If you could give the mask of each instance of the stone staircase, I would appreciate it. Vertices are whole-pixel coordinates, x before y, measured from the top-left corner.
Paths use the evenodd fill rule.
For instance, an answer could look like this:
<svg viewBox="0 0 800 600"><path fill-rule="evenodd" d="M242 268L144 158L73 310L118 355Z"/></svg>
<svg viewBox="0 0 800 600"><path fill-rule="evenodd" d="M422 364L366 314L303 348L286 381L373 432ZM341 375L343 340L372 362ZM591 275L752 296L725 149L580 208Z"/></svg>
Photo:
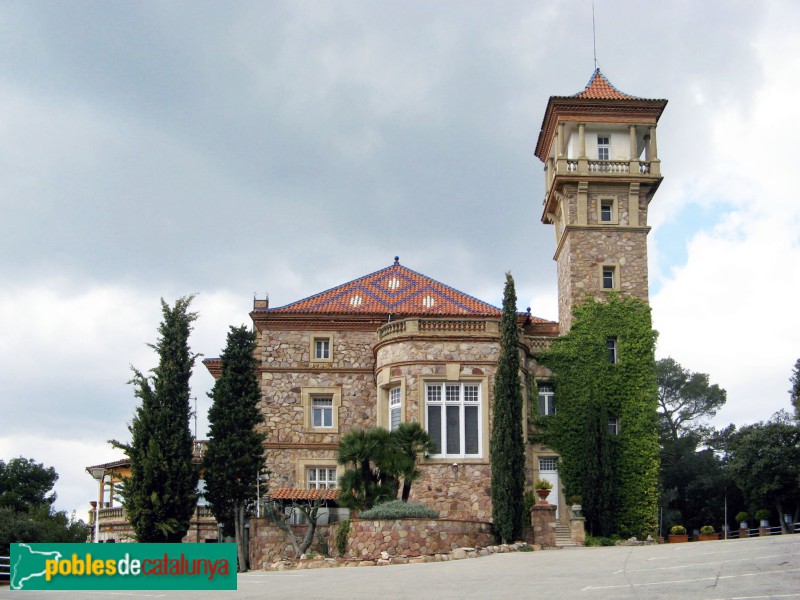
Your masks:
<svg viewBox="0 0 800 600"><path fill-rule="evenodd" d="M555 533L556 547L560 548L563 547L575 547L578 545L572 540L570 527L566 525L557 524L555 528Z"/></svg>

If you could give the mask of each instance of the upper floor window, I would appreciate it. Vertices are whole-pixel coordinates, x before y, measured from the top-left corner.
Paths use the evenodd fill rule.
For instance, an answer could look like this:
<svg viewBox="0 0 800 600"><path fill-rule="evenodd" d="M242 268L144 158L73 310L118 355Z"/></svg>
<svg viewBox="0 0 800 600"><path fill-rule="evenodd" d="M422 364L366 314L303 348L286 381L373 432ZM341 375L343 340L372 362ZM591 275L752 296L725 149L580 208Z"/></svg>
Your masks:
<svg viewBox="0 0 800 600"><path fill-rule="evenodd" d="M337 487L337 483L336 468L318 467L309 467L306 469L307 481L307 487L310 489L332 489Z"/></svg>
<svg viewBox="0 0 800 600"><path fill-rule="evenodd" d="M608 135L598 135L597 138L598 160L609 160L610 156L610 139Z"/></svg>
<svg viewBox="0 0 800 600"><path fill-rule="evenodd" d="M617 337L610 337L606 339L606 343L608 362L614 364L618 362L617 345Z"/></svg>
<svg viewBox="0 0 800 600"><path fill-rule="evenodd" d="M333 426L333 397L316 397L312 399L312 424L314 428L329 428Z"/></svg>
<svg viewBox="0 0 800 600"><path fill-rule="evenodd" d="M554 391L552 385L543 383L540 383L538 387L538 400L539 416L546 416L555 415L556 413L554 401Z"/></svg>
<svg viewBox="0 0 800 600"><path fill-rule="evenodd" d="M396 430L399 426L401 422L401 393L400 385L389 389L389 427L390 431Z"/></svg>
<svg viewBox="0 0 800 600"><path fill-rule="evenodd" d="M332 362L333 356L333 332L316 332L310 335L310 357L312 362Z"/></svg>
<svg viewBox="0 0 800 600"><path fill-rule="evenodd" d="M315 359L320 360L326 360L330 358L330 341L326 338L324 339L315 339L314 345L315 347Z"/></svg>
<svg viewBox="0 0 800 600"><path fill-rule="evenodd" d="M599 206L599 219L601 223L618 223L616 204L614 198L601 198Z"/></svg>
<svg viewBox="0 0 800 600"><path fill-rule="evenodd" d="M444 382L426 384L426 421L427 429L433 440L437 450L434 454L443 457L477 457L481 455L482 440L481 425L480 385L476 383L459 383Z"/></svg>
<svg viewBox="0 0 800 600"><path fill-rule="evenodd" d="M613 415L609 415L608 422L608 433L615 436L619 434L620 426L619 418Z"/></svg>

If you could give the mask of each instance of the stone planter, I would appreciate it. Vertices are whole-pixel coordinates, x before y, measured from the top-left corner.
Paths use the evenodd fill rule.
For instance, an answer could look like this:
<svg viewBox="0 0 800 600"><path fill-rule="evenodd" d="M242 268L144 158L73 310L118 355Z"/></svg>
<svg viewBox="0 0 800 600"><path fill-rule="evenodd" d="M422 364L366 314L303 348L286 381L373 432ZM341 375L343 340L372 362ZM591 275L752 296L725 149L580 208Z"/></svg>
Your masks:
<svg viewBox="0 0 800 600"><path fill-rule="evenodd" d="M669 543L686 543L690 540L688 534L677 535L669 534Z"/></svg>
<svg viewBox="0 0 800 600"><path fill-rule="evenodd" d="M543 505L548 505L547 498L552 490L549 489L536 489L535 491L539 499L538 504Z"/></svg>
<svg viewBox="0 0 800 600"><path fill-rule="evenodd" d="M700 533L702 534L698 534L697 541L716 541L719 539L719 535L717 533L711 534L704 534Z"/></svg>

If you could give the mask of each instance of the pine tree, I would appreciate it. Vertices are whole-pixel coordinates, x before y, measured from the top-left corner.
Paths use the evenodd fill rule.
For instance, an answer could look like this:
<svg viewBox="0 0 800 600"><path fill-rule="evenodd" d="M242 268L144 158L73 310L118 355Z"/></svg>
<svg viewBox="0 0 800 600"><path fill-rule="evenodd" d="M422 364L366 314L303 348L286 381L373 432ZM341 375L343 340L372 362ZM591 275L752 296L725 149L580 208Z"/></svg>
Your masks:
<svg viewBox="0 0 800 600"><path fill-rule="evenodd" d="M506 273L501 328L501 348L495 380L491 444L492 484L492 512L494 527L504 543L521 539L524 525L524 478L525 466L522 424L523 410L520 376L519 339L514 282L511 273Z"/></svg>
<svg viewBox="0 0 800 600"><path fill-rule="evenodd" d="M257 405L261 397L257 375L256 348L256 335L242 326L237 328L231 327L228 334L226 347L221 356L221 375L208 395L213 402L209 412L209 440L204 457L206 490L205 496L217 521L223 525L225 531L234 533L239 553L239 566L243 571L246 566L246 555L243 544L244 517L248 508L252 506L257 493L256 482L265 464L263 445L265 434L256 430L257 426L263 423L263 417Z"/></svg>
<svg viewBox="0 0 800 600"><path fill-rule="evenodd" d="M159 327L159 337L156 344L151 346L159 355L159 363L149 378L135 368L132 383L141 402L129 427L132 438L129 445L112 440L113 445L125 451L131 462L131 475L125 479L121 494L128 518L139 542L180 542L188 530L191 518L196 506L198 473L193 461L193 441L189 424L191 414L189 381L196 356L190 353L188 338L197 315L188 311L193 295L178 299L172 308L161 299L163 320Z"/></svg>

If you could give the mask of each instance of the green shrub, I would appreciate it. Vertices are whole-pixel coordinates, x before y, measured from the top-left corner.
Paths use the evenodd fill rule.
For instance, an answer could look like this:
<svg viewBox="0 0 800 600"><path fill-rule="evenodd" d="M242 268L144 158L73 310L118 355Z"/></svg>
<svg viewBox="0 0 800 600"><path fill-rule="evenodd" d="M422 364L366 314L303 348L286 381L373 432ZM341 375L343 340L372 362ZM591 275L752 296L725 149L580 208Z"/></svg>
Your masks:
<svg viewBox="0 0 800 600"><path fill-rule="evenodd" d="M686 530L684 526L680 525L674 525L670 530L670 535L686 535Z"/></svg>
<svg viewBox="0 0 800 600"><path fill-rule="evenodd" d="M704 535L710 535L715 533L715 530L713 526L709 525L705 525L700 528L700 533Z"/></svg>
<svg viewBox="0 0 800 600"><path fill-rule="evenodd" d="M755 512L754 517L757 521L766 520L768 520L770 515L770 511L765 509L760 509Z"/></svg>
<svg viewBox="0 0 800 600"><path fill-rule="evenodd" d="M538 479L537 479L534 485L534 488L538 490L541 489L546 489L551 490L553 487L552 483L546 480Z"/></svg>
<svg viewBox="0 0 800 600"><path fill-rule="evenodd" d="M350 518L341 522L335 536L335 543L337 552L340 556L344 556L347 551L347 545L351 527L351 523Z"/></svg>
<svg viewBox="0 0 800 600"><path fill-rule="evenodd" d="M400 500L393 500L378 505L366 511L360 513L359 518L364 520L375 519L393 519L408 518L435 519L439 517L438 512L423 505L404 502Z"/></svg>
<svg viewBox="0 0 800 600"><path fill-rule="evenodd" d="M744 522L748 521L750 516L748 515L750 514L745 511L740 511L742 512L737 513L734 519L738 522Z"/></svg>
<svg viewBox="0 0 800 600"><path fill-rule="evenodd" d="M609 546L614 546L621 538L616 534L609 537L601 536L593 536L586 534L584 545L588 547Z"/></svg>

